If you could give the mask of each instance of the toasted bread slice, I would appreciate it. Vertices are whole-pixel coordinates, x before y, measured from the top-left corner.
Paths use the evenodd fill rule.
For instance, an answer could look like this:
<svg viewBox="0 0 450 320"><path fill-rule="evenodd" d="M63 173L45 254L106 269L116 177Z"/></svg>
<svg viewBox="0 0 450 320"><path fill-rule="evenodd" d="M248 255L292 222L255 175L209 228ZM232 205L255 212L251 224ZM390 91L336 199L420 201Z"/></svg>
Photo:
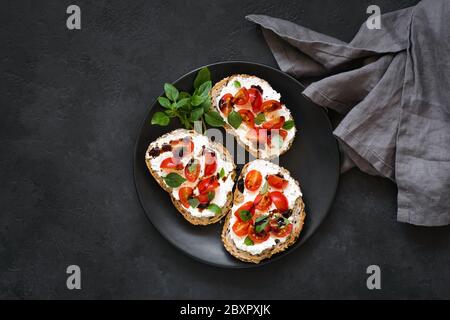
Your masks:
<svg viewBox="0 0 450 320"><path fill-rule="evenodd" d="M168 192L174 205L183 216L187 220L192 224L199 225L206 225L214 223L218 221L228 213L232 204L232 190L236 174L234 161L227 149L223 145L210 141L207 137L192 130L178 129L165 134L150 144L145 155L145 161L150 172L161 187ZM197 186L200 180L206 178L205 173L205 151L214 153L217 165L213 174L209 174L208 177L214 177L221 184L214 191L214 196L206 203L184 202L190 206L186 207L180 200L179 193L180 188L185 187L192 187L193 193L190 199L196 198L199 194ZM184 169L192 159L198 161L200 170L198 178L193 182L187 180L177 187L172 187L168 185L164 179L171 171L186 179L186 172ZM181 162L180 169L176 170L162 169L161 164L165 159L174 157L174 153L178 154L177 163ZM179 144L186 142L188 147L191 140L194 146L193 150L181 151L181 157L177 150L181 150ZM217 206L214 210L210 210L209 204L214 204ZM220 173L223 169L223 177ZM221 209L218 213L217 207Z"/></svg>
<svg viewBox="0 0 450 320"><path fill-rule="evenodd" d="M256 158L266 159L268 160L273 159L288 151L292 144L296 133L296 129L295 125L289 129L279 128L280 132L276 129L267 129L267 136L273 135L278 136L275 142L273 137L271 142L266 142L265 135L259 143L250 138L252 129L243 121L237 129L233 127L228 123L226 113L223 113L219 106L220 99L226 94L235 95L244 86L247 90L253 88L258 90L261 94L263 102L270 100L275 100L281 103L281 109L270 112L264 112L265 117L265 121L255 125L257 129L253 129L257 137L258 133L258 129L263 129L264 124L271 120L283 117L285 122L294 120L288 108L280 102L281 95L273 89L268 82L255 76L244 74L236 74L223 79L215 84L211 90L212 105L225 121L224 126L228 133L234 135L238 143ZM255 119L262 111L255 111L252 106L250 101L246 105L240 106L233 103L233 110L237 111L243 109L251 111ZM271 140L270 136L267 140Z"/></svg>
<svg viewBox="0 0 450 320"><path fill-rule="evenodd" d="M238 179L237 185L234 195L234 203L230 213L226 218L222 233L222 240L227 251L235 257L245 262L258 263L265 259L269 258L273 255L285 250L296 242L299 237L301 231L306 217L305 208L298 182L290 176L289 171L273 163L263 160L257 159L245 165ZM269 219L282 220L284 224L284 229L292 223L292 231L283 237L275 237L270 230L268 239L264 242L251 244L251 238L247 235L237 236L233 229L233 225L239 220L235 214L240 209L243 204L254 200L259 193L263 192L264 187L268 188L266 191L269 196L274 191L282 192L288 200L289 209L283 212L279 212L274 204L262 211L256 209L253 214L254 218L260 216L269 216ZM253 170L258 170L262 176L262 182L260 187L254 192L248 190L244 183L247 173ZM278 175L288 182L288 186L283 189L274 188L268 184L265 187L266 179L269 174L272 175ZM290 222L286 223L286 219ZM250 243L246 242L250 239Z"/></svg>

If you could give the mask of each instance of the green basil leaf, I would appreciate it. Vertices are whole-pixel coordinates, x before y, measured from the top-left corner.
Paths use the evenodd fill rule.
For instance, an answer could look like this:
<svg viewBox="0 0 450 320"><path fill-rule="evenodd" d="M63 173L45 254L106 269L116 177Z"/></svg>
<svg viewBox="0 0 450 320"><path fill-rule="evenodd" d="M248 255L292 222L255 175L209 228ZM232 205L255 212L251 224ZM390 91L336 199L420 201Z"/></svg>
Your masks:
<svg viewBox="0 0 450 320"><path fill-rule="evenodd" d="M250 246L254 245L254 242L247 236L244 241L244 244L248 246Z"/></svg>
<svg viewBox="0 0 450 320"><path fill-rule="evenodd" d="M241 210L240 212L239 210L239 215L241 219L241 220L245 222L250 220L252 217L251 213L249 212L251 211L245 210Z"/></svg>
<svg viewBox="0 0 450 320"><path fill-rule="evenodd" d="M204 111L204 113L210 112L209 111L211 107L211 100L209 98L207 99L199 105L201 106L199 107L202 107Z"/></svg>
<svg viewBox="0 0 450 320"><path fill-rule="evenodd" d="M208 195L208 200L211 201L213 200L215 196L215 192L214 191L210 191L209 193L208 191L207 197Z"/></svg>
<svg viewBox="0 0 450 320"><path fill-rule="evenodd" d="M203 67L205 68L200 69L194 81L194 87L195 89L199 88L202 84L208 81L210 81L210 72L208 68L207 67Z"/></svg>
<svg viewBox="0 0 450 320"><path fill-rule="evenodd" d="M198 92L197 94L203 97L207 97L208 96L210 91L212 87L212 85L211 81L208 81L204 83L198 88Z"/></svg>
<svg viewBox="0 0 450 320"><path fill-rule="evenodd" d="M219 113L215 111L211 111L205 114L205 120L208 125L215 127L222 127L224 124L225 123L223 119Z"/></svg>
<svg viewBox="0 0 450 320"><path fill-rule="evenodd" d="M191 104L194 106L198 106L202 104L208 97L204 97L199 95L193 95L191 98Z"/></svg>
<svg viewBox="0 0 450 320"><path fill-rule="evenodd" d="M223 178L225 176L225 172L224 168L221 168L220 172L219 173L219 178Z"/></svg>
<svg viewBox="0 0 450 320"><path fill-rule="evenodd" d="M262 113L262 112L258 114L255 118L255 124L259 125L266 121L266 119L264 113Z"/></svg>
<svg viewBox="0 0 450 320"><path fill-rule="evenodd" d="M159 97L158 100L159 104L163 107L169 109L171 108L171 102L165 97Z"/></svg>
<svg viewBox="0 0 450 320"><path fill-rule="evenodd" d="M168 109L163 112L168 116L172 118L176 116L176 111L171 109Z"/></svg>
<svg viewBox="0 0 450 320"><path fill-rule="evenodd" d="M179 93L177 89L173 85L169 83L165 83L164 86L164 90L167 97L168 98L172 101L176 101L178 99Z"/></svg>
<svg viewBox="0 0 450 320"><path fill-rule="evenodd" d="M151 120L151 124L154 125L166 126L169 124L170 120L170 119L165 113L161 112L157 112L155 113L154 113Z"/></svg>
<svg viewBox="0 0 450 320"><path fill-rule="evenodd" d="M208 207L207 209L213 212L217 215L217 214L221 214L222 212L222 210L218 205L211 203Z"/></svg>
<svg viewBox="0 0 450 320"><path fill-rule="evenodd" d="M259 216L257 219L256 217L255 224L256 224L268 218L268 215L263 215Z"/></svg>
<svg viewBox="0 0 450 320"><path fill-rule="evenodd" d="M263 231L266 227L269 222L269 220L268 219L264 220L262 223L258 224L257 225L255 221L255 229L256 233L259 233Z"/></svg>
<svg viewBox="0 0 450 320"><path fill-rule="evenodd" d="M192 208L196 208L199 204L199 200L196 198L189 198L188 201L190 205Z"/></svg>
<svg viewBox="0 0 450 320"><path fill-rule="evenodd" d="M170 187L175 188L179 187L182 183L186 181L187 180L178 174L173 172L171 173L170 173L164 177L163 178L166 184Z"/></svg>
<svg viewBox="0 0 450 320"><path fill-rule="evenodd" d="M240 82L236 80L235 80L233 84L235 88L240 88L241 86Z"/></svg>
<svg viewBox="0 0 450 320"><path fill-rule="evenodd" d="M264 194L268 192L269 187L267 182L266 180L262 187L260 191L260 194Z"/></svg>
<svg viewBox="0 0 450 320"><path fill-rule="evenodd" d="M188 106L190 102L190 98L182 98L184 99L180 99L177 103L176 101L176 109L184 108L188 107Z"/></svg>
<svg viewBox="0 0 450 320"><path fill-rule="evenodd" d="M191 94L187 92L182 91L182 92L179 93L178 99L181 100L185 98L191 98Z"/></svg>
<svg viewBox="0 0 450 320"><path fill-rule="evenodd" d="M227 118L228 123L234 128L236 129L240 126L242 122L242 118L240 114L237 112L233 110L234 111L230 112Z"/></svg>
<svg viewBox="0 0 450 320"><path fill-rule="evenodd" d="M190 120L192 121L196 121L200 119L203 114L204 110L202 107L198 107L194 109L193 109L190 116Z"/></svg>
<svg viewBox="0 0 450 320"><path fill-rule="evenodd" d="M292 129L295 125L294 121L293 120L289 120L285 122L283 126L283 129L288 130Z"/></svg>

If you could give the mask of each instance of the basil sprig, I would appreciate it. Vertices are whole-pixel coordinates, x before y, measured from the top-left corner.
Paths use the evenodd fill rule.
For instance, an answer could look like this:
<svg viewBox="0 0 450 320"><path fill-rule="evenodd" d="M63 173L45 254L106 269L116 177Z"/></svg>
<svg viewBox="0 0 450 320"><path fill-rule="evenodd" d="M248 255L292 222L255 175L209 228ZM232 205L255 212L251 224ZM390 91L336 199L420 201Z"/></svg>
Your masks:
<svg viewBox="0 0 450 320"><path fill-rule="evenodd" d="M255 221L255 229L256 233L259 233L263 231L266 227L269 222L268 216L266 215L265 215L258 217Z"/></svg>
<svg viewBox="0 0 450 320"><path fill-rule="evenodd" d="M240 212L239 210L239 215L242 221L246 222L250 220L252 217L251 212L248 210L241 210Z"/></svg>
<svg viewBox="0 0 450 320"><path fill-rule="evenodd" d="M289 120L285 122L283 126L283 129L288 130L292 129L295 125L294 121L293 120Z"/></svg>
<svg viewBox="0 0 450 320"><path fill-rule="evenodd" d="M227 118L228 123L235 129L239 128L242 122L242 118L239 112L237 112L233 110L233 111L230 112Z"/></svg>
<svg viewBox="0 0 450 320"><path fill-rule="evenodd" d="M192 94L184 91L179 91L176 87L169 83L164 84L164 96L159 97L158 101L163 110L154 113L151 120L151 125L167 126L172 118L178 118L182 125L187 129L192 129L195 121L201 121L203 129L207 129L205 123L214 127L223 127L224 121L218 112L212 110L210 92L212 85L210 71L206 67L199 70L194 81L194 91Z"/></svg>
<svg viewBox="0 0 450 320"><path fill-rule="evenodd" d="M213 203L209 204L209 205L207 209L213 212L217 215L217 214L221 214L222 213L222 209L217 205Z"/></svg>
<svg viewBox="0 0 450 320"><path fill-rule="evenodd" d="M247 236L244 241L244 244L248 246L250 246L254 245L254 242Z"/></svg>

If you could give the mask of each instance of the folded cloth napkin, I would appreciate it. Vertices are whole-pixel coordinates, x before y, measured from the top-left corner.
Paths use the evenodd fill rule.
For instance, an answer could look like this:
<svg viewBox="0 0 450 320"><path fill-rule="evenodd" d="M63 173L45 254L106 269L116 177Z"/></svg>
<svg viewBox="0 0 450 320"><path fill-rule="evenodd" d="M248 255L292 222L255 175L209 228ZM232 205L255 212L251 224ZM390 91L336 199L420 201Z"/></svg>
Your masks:
<svg viewBox="0 0 450 320"><path fill-rule="evenodd" d="M369 29L364 23L352 41L347 43L284 20L262 15L248 15L247 19L260 25L266 40L280 68L297 78L321 77L321 80L311 83L302 93L318 105L333 109L345 116L333 132L347 161L343 161L343 171L352 163L365 172L386 177L396 182L398 189L398 221L419 225L430 226L446 225L450 223L450 0L424 0L415 6L381 15L381 29Z"/></svg>

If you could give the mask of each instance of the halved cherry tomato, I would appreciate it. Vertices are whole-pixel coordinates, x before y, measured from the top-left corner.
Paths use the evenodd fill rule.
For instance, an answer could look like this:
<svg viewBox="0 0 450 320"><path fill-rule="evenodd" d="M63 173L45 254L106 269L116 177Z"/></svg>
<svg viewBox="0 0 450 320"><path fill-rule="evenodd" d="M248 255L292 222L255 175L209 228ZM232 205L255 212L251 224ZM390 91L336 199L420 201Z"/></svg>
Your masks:
<svg viewBox="0 0 450 320"><path fill-rule="evenodd" d="M195 182L197 179L200 173L200 165L199 161L198 161L193 158L186 164L186 166L184 170L184 174L187 180L191 182Z"/></svg>
<svg viewBox="0 0 450 320"><path fill-rule="evenodd" d="M272 112L276 110L281 109L281 103L275 100L267 100L262 104L261 109L262 112L267 113Z"/></svg>
<svg viewBox="0 0 450 320"><path fill-rule="evenodd" d="M215 173L217 169L217 161L215 152L211 151L206 151L205 154L205 171L204 175L207 176L211 175Z"/></svg>
<svg viewBox="0 0 450 320"><path fill-rule="evenodd" d="M247 174L245 178L245 182L244 183L246 188L251 191L255 191L258 190L262 183L262 176L260 172L256 170L250 170Z"/></svg>
<svg viewBox="0 0 450 320"><path fill-rule="evenodd" d="M288 133L286 130L280 129L279 131L279 135L281 136L283 140L287 137Z"/></svg>
<svg viewBox="0 0 450 320"><path fill-rule="evenodd" d="M288 181L281 177L277 175L268 175L267 178L268 184L273 187L279 189L283 189L287 187L288 185Z"/></svg>
<svg viewBox="0 0 450 320"><path fill-rule="evenodd" d="M252 109L255 114L259 113L261 109L262 103L262 98L261 94L259 90L255 88L250 88L249 90L248 88L249 99L252 106Z"/></svg>
<svg viewBox="0 0 450 320"><path fill-rule="evenodd" d="M206 194L211 191L214 191L220 185L216 175L214 175L207 178L203 179L199 182L197 186L200 194Z"/></svg>
<svg viewBox="0 0 450 320"><path fill-rule="evenodd" d="M168 157L161 162L160 167L162 169L166 171L175 170L182 170L184 166L183 165L177 158L173 157Z"/></svg>
<svg viewBox="0 0 450 320"><path fill-rule="evenodd" d="M266 122L261 126L265 129L281 129L285 122L285 118L283 115L272 120Z"/></svg>
<svg viewBox="0 0 450 320"><path fill-rule="evenodd" d="M250 201L245 203L234 212L234 214L237 218L238 220L243 222L240 216L240 212L245 210L249 211L252 215L253 217L255 210L255 208L252 201Z"/></svg>
<svg viewBox="0 0 450 320"><path fill-rule="evenodd" d="M244 87L242 87L235 95L233 99L233 102L238 105L245 105L249 100L249 94L246 88Z"/></svg>
<svg viewBox="0 0 450 320"><path fill-rule="evenodd" d="M199 201L199 203L204 204L208 203L213 199L215 194L214 191L211 191L209 192L205 194L201 194L196 197ZM214 195L213 196L212 199L210 199L210 192Z"/></svg>
<svg viewBox="0 0 450 320"><path fill-rule="evenodd" d="M283 212L289 209L288 201L284 194L282 192L278 191L273 191L269 193L269 196L271 200L274 204L277 209L281 212Z"/></svg>
<svg viewBox="0 0 450 320"><path fill-rule="evenodd" d="M180 201L184 207L189 208L190 204L188 200L189 198L193 193L193 189L190 187L181 187L178 193Z"/></svg>
<svg viewBox="0 0 450 320"><path fill-rule="evenodd" d="M229 94L225 94L219 101L219 108L222 113L227 116L232 110L233 108L233 95L228 93Z"/></svg>
<svg viewBox="0 0 450 320"><path fill-rule="evenodd" d="M237 236L246 236L248 233L250 222L245 222L237 221L233 224L232 228L234 232Z"/></svg>
<svg viewBox="0 0 450 320"><path fill-rule="evenodd" d="M271 227L271 231L270 231L273 236L281 238L285 237L291 233L293 228L293 227L292 223L291 223L287 225L280 228L279 226L278 229L272 229L272 224Z"/></svg>
<svg viewBox="0 0 450 320"><path fill-rule="evenodd" d="M175 157L179 159L180 159L191 154L194 150L194 144L191 138L187 137L182 139L172 141L169 143L173 146L172 152L174 156Z"/></svg>
<svg viewBox="0 0 450 320"><path fill-rule="evenodd" d="M251 224L248 229L248 237L255 243L261 243L267 240L270 236L270 232L265 229L259 233L257 233L253 224Z"/></svg>
<svg viewBox="0 0 450 320"><path fill-rule="evenodd" d="M241 116L242 120L248 127L253 128L254 128L255 124L254 123L254 118L255 118L253 114L250 110L242 109L238 111Z"/></svg>
<svg viewBox="0 0 450 320"><path fill-rule="evenodd" d="M264 193L266 194L258 194L255 199L254 202L255 208L261 211L267 211L268 209L271 205L273 200L271 198L268 193Z"/></svg>

